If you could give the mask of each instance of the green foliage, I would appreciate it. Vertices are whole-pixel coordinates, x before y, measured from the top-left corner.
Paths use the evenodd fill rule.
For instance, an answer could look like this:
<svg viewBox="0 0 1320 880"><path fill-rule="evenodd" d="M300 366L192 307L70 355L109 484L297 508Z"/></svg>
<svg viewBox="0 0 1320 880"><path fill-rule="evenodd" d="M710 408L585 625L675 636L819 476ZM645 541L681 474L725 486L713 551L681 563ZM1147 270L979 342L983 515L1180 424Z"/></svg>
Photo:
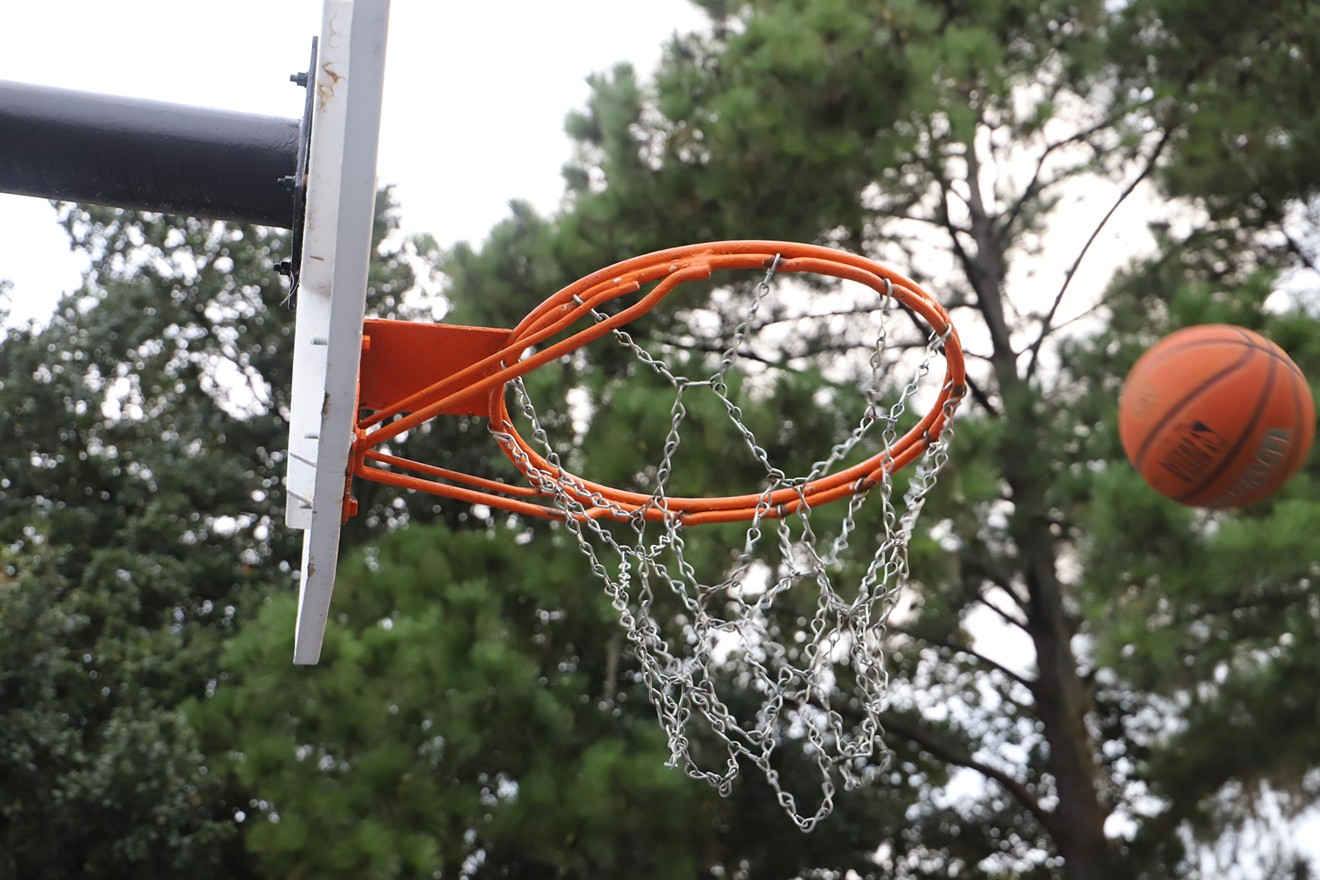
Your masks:
<svg viewBox="0 0 1320 880"><path fill-rule="evenodd" d="M1247 694L1218 680L1241 664L1244 682L1301 649L1278 652L1303 611L1310 575L1298 560L1313 477L1302 474L1279 501L1226 519L1188 512L1151 494L1123 459L1113 421L1123 374L1143 349L1178 325L1221 320L1265 329L1308 365L1317 337L1305 316L1279 316L1279 270L1306 256L1308 243L1282 238L1271 224L1311 192L1292 155L1311 125L1312 12L1288 2L1210 20L1196 4L834 2L826 0L711 1L709 32L676 37L653 84L624 67L593 80L594 96L567 124L580 146L566 173L570 208L550 222L516 217L491 240L508 249L449 255L455 300L476 302L484 294L477 259L499 261L504 275L527 259L537 278L571 277L629 254L699 239L783 236L836 244L894 261L951 305L973 351L973 395L958 422L954 454L910 550L915 589L890 625L895 697L892 738L925 792L913 832L879 831L896 877L948 871L975 876L1150 876L1195 870L1195 835L1214 841L1251 819L1256 801L1224 792L1295 790L1310 747L1299 741L1286 760L1216 761L1213 724L1188 694ZM1184 232L1157 225L1158 255L1135 263L1095 305L1100 321L1060 332L1058 314L1085 311L1077 293L1038 282L1075 255L1045 252L1042 237L1053 224L1090 226L1101 219L1062 211L1074 181L1100 181L1117 188L1146 176L1210 212ZM573 374L604 405L585 433L580 460L618 482L663 433L672 400L662 390L625 384L629 371L611 350ZM820 368L746 410L759 435L769 421L791 426L775 453L790 455L839 430L807 401L861 336L852 327L809 341L799 361ZM698 405L683 435L695 483L714 491L747 479L737 453L715 439ZM641 334L685 365L715 346L679 314ZM957 767L983 780L953 806L944 790ZM1204 608L1260 602L1259 614L1205 614ZM1137 827L1132 841L1107 838L1114 817ZM1149 719L1169 716L1188 726L1175 738ZM695 337L689 362L672 340ZM1258 523L1239 539L1231 523ZM1142 797L1157 791L1157 816Z"/></svg>
<svg viewBox="0 0 1320 880"><path fill-rule="evenodd" d="M136 577L144 571L164 575L151 560L132 560L129 567L106 572L106 581L90 573L79 585L60 575L50 555L6 554L0 582L0 740L0 875L114 878L185 871L195 877L243 877L246 867L226 809L228 793L222 779L210 772L192 729L173 706L189 679L174 664L201 660L206 653L186 644L177 625L150 610L160 601L159 583ZM35 541L43 550L72 551Z"/></svg>
<svg viewBox="0 0 1320 880"><path fill-rule="evenodd" d="M1132 850L1162 851L1177 859L1182 847L1166 835L1180 822L1199 839L1213 841L1250 823L1255 806L1280 800L1286 814L1303 810L1316 801L1308 769L1314 757L1308 738L1283 735L1313 712L1314 694L1300 670L1309 667L1316 630L1311 583L1315 576L1313 542L1318 512L1313 500L1314 468L1306 469L1277 496L1236 514L1191 512L1151 493L1121 458L1112 419L1105 419L1089 441L1091 456L1107 463L1094 469L1089 504L1074 507L1083 575L1078 595L1087 606L1096 665L1102 671L1096 701L1113 746L1111 771L1118 780L1138 779L1167 804L1163 814L1139 831ZM1175 245L1148 267L1124 277L1111 297L1116 316L1110 332L1069 350L1078 371L1105 371L1114 385L1148 343L1181 325L1223 320L1251 327L1286 345L1308 375L1317 375L1317 339L1312 322L1264 308L1273 279L1251 267L1231 285L1208 280ZM1154 289L1163 294L1144 326L1126 312ZM1084 414L1106 403L1084 393L1075 411ZM1151 722L1172 712L1181 720L1175 727ZM1180 264L1176 280L1165 273L1169 264ZM1222 266L1210 266L1211 277L1223 279Z"/></svg>
<svg viewBox="0 0 1320 880"><path fill-rule="evenodd" d="M288 596L269 601L258 620L229 644L224 682L190 711L199 727L227 749L233 772L262 799L247 838L269 876L400 877L426 875L695 877L740 865L865 865L868 839L826 833L815 847L794 836L782 846L757 840L746 817L785 826L772 803L746 809L761 792L743 794L736 810L665 764L668 754L604 593L583 579L575 549L560 545L561 536L506 529L453 531L414 527L389 535L345 564L320 668L312 670L288 666L294 605Z"/></svg>
<svg viewBox="0 0 1320 880"><path fill-rule="evenodd" d="M272 448L278 417L253 418L246 403L225 399L219 363L233 365L236 383L260 401L259 366L268 368L274 342L264 313L279 304L278 293L249 282L266 274L262 250L243 237L206 224L69 209L67 226L97 266L82 290L66 299L46 327L12 328L0 349L0 459L9 463L0 482L0 531L12 537L4 558L6 655L0 667L7 732L15 737L4 772L8 820L0 830L18 875L54 873L106 877L187 871L202 876L241 876L245 869L229 817L233 804L222 777L210 775L193 732L178 715L179 702L206 687L220 642L232 630L255 564L274 564L281 543L259 537L272 519L257 501L278 479L274 462L250 457ZM253 445L239 455L225 446L229 442ZM215 292L210 304L198 289Z"/></svg>
<svg viewBox="0 0 1320 880"><path fill-rule="evenodd" d="M871 789L836 795L836 814L810 837L796 833L753 773L724 801L664 766L668 752L613 614L562 530L363 485L321 668L291 668L293 540L278 522L291 315L267 268L286 243L272 232L71 209L68 229L95 269L47 327L10 330L0 350L0 532L7 536L0 592L0 869L21 875L424 876L1030 877L1197 876L1209 850L1226 851L1276 803L1289 816L1315 805L1315 463L1275 499L1230 515L1188 511L1149 492L1123 459L1113 422L1123 375L1143 349L1177 326L1219 320L1260 328L1320 377L1320 335L1298 306L1313 305L1313 243L1298 233L1315 191L1317 12L1298 0L1214 11L1180 0L1143 3L887 0L702 0L710 27L672 40L654 82L624 65L593 78L590 101L566 122L577 147L565 169L565 210L544 218L520 203L480 248L399 242L388 200L381 203L372 309L400 315L414 252L436 263L457 321L507 327L571 280L630 255L701 239L782 237L834 244L890 261L948 303L974 357L952 458L924 512L909 554L914 577L885 633L893 697L884 717L895 760ZM810 463L855 422L875 304L858 301L813 329L781 309L762 318L788 329L761 357L759 378L729 383L748 426L775 462ZM574 468L605 483L636 485L655 467L674 415L674 394L620 345L599 344L527 379L550 432ZM1092 303L1057 279L1072 259L1047 232L1099 223L1072 207L1078 191L1118 191L1138 180L1157 181L1167 199L1151 258L1136 256ZM629 331L681 373L709 376L756 278L692 286ZM746 492L762 475L715 400L690 396L675 477L689 493ZM403 454L459 470L505 472L479 422L451 418L410 434ZM880 513L865 507L842 578L862 572ZM695 562L719 570L742 534L711 530ZM1285 865L1292 856L1286 830L1257 828ZM812 611L805 592L784 603L789 616ZM791 753L782 769L793 788L805 778ZM921 344L903 328L890 344Z"/></svg>
<svg viewBox="0 0 1320 880"><path fill-rule="evenodd" d="M213 686L222 645L246 617L254 600L274 587L290 590L298 543L283 527L282 451L286 443L292 316L271 263L288 243L268 230L230 228L204 221L70 207L63 214L74 245L92 260L83 288L65 298L48 324L9 328L0 347L0 505L0 627L5 633L0 669L0 875L117 877L184 874L233 878L253 874L232 817L246 800L198 745L199 733L182 717L179 706ZM396 256L385 251L372 277L382 303L395 303L412 276ZM392 228L383 202L382 237Z"/></svg>
<svg viewBox="0 0 1320 880"><path fill-rule="evenodd" d="M1132 37L1115 43L1142 57L1122 56L1134 86L1177 103L1179 153L1163 172L1170 192L1201 198L1218 216L1246 216L1253 223L1278 222L1291 200L1308 200L1316 191L1318 180L1314 160L1320 127L1314 111L1317 53L1320 49L1317 12L1307 4L1282 0L1228 10L1209 21L1198 4L1164 0L1129 6L1119 33Z"/></svg>

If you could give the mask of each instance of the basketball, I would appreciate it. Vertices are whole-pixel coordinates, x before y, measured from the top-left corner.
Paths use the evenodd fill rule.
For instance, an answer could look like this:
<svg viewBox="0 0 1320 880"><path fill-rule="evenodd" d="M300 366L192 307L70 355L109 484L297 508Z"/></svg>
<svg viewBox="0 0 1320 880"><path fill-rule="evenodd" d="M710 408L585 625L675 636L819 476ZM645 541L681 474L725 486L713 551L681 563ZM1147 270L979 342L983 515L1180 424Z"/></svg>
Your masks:
<svg viewBox="0 0 1320 880"><path fill-rule="evenodd" d="M1278 345L1250 330L1238 326L1210 324L1184 328L1162 339L1139 358L1124 382L1119 403L1119 435L1127 457L1149 485L1159 493L1187 506L1218 509L1246 506L1277 492L1303 464L1315 434L1315 414L1312 393L1303 373Z"/></svg>

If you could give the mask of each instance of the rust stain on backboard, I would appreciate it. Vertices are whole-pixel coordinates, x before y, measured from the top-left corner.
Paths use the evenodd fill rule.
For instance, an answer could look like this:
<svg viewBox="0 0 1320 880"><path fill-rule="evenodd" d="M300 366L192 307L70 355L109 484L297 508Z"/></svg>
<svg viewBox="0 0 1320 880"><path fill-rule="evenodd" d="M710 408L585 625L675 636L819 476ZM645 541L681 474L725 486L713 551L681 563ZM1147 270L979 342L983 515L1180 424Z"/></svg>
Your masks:
<svg viewBox="0 0 1320 880"><path fill-rule="evenodd" d="M344 81L344 76L335 70L332 62L327 62L321 66L323 76L317 78L317 92L319 103L319 109L324 110L328 102L334 98L336 89L340 82Z"/></svg>

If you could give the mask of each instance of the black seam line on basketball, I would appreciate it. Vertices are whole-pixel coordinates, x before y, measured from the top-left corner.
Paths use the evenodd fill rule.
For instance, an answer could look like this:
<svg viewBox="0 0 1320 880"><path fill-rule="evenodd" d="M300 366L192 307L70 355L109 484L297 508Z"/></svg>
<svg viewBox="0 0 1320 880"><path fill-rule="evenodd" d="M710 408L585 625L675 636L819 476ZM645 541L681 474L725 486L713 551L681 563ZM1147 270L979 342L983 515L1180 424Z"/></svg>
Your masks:
<svg viewBox="0 0 1320 880"><path fill-rule="evenodd" d="M1306 377L1297 365L1284 350L1270 340L1266 339L1267 346L1255 345L1253 340L1247 339L1245 341L1257 350L1267 354L1276 361L1280 362L1284 367L1293 373L1305 383L1307 382Z"/></svg>
<svg viewBox="0 0 1320 880"><path fill-rule="evenodd" d="M1282 361L1286 367L1298 377L1309 389L1309 383L1305 375L1294 361L1283 351L1270 351L1270 354L1278 360Z"/></svg>
<svg viewBox="0 0 1320 880"><path fill-rule="evenodd" d="M1204 478L1197 487L1183 494L1175 500L1184 503L1200 494L1221 477L1231 463L1235 461L1248 439L1252 435L1263 412L1274 384L1277 371L1277 359L1271 362L1265 386L1258 398L1253 412L1231 449L1223 456L1220 466Z"/></svg>
<svg viewBox="0 0 1320 880"><path fill-rule="evenodd" d="M1200 338L1183 341L1160 351L1155 358L1148 362L1147 367L1157 365L1172 355L1200 347L1216 345L1238 345L1259 350L1266 350L1255 344L1254 340L1234 328L1235 338Z"/></svg>
<svg viewBox="0 0 1320 880"><path fill-rule="evenodd" d="M1258 345L1254 340L1235 329L1236 339L1229 338L1195 339L1179 343L1162 351L1144 367L1148 368L1156 365L1174 354L1201 347L1215 345L1239 345L1265 353L1282 362L1299 377L1305 380L1305 376L1300 369L1283 350L1273 343L1266 347Z"/></svg>
<svg viewBox="0 0 1320 880"><path fill-rule="evenodd" d="M1209 387L1238 369L1252 357L1252 352L1258 350L1255 346L1245 345L1245 350L1239 360L1223 368L1189 391L1160 417L1161 424L1176 417L1180 412L1188 407L1193 400ZM1151 430L1137 453L1134 463L1138 469L1142 469L1146 457L1159 432Z"/></svg>

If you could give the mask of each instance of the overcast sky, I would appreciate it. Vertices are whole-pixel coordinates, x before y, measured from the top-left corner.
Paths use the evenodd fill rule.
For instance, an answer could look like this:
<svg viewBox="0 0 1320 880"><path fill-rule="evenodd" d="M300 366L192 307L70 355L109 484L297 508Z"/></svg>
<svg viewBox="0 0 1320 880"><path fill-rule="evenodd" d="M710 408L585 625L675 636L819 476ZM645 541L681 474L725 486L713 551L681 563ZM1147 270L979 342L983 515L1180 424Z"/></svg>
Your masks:
<svg viewBox="0 0 1320 880"><path fill-rule="evenodd" d="M444 243L479 239L505 215L510 199L528 199L544 211L554 207L563 187L558 173L570 150L561 128L565 114L586 101L586 76L627 58L645 71L653 68L669 35L701 26L703 15L685 0L393 0L379 166L380 181L396 184L408 229L433 233ZM321 0L227 0L222 4L180 0L43 0L8 4L0 16L0 79L294 118L302 114L300 91L288 82L289 73L306 67L311 39L320 29ZM78 284L78 270L51 207L43 200L0 195L0 278L15 282L13 318L39 317L49 312L58 296Z"/></svg>

